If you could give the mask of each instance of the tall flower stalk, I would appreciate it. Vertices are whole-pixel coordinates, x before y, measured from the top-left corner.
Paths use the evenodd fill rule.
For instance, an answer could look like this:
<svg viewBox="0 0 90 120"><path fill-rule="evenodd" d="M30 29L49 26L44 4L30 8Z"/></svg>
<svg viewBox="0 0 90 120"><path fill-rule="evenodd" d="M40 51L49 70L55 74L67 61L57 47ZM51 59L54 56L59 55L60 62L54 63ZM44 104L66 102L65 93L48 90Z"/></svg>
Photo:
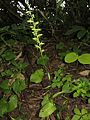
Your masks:
<svg viewBox="0 0 90 120"><path fill-rule="evenodd" d="M30 9L30 5L28 5L29 11L26 12L28 16L30 16L29 20L26 22L30 23L30 27L32 31L33 36L33 40L36 42L35 46L38 50L39 49L41 57L43 55L44 49L41 47L45 44L44 43L40 41L40 39L42 36L41 32L40 34L41 29L39 27L39 23L37 20L35 23L35 16Z"/></svg>

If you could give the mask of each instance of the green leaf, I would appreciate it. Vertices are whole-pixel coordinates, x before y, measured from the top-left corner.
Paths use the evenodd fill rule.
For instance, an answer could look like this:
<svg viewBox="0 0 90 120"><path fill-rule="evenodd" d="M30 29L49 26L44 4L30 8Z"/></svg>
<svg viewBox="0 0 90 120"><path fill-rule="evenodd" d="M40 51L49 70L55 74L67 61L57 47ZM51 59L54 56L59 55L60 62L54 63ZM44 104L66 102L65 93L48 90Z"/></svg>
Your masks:
<svg viewBox="0 0 90 120"><path fill-rule="evenodd" d="M90 120L90 116L87 115L89 114L84 114L81 118L80 120Z"/></svg>
<svg viewBox="0 0 90 120"><path fill-rule="evenodd" d="M88 102L90 105L90 99L89 97Z"/></svg>
<svg viewBox="0 0 90 120"><path fill-rule="evenodd" d="M59 88L63 85L62 81L58 80L60 81L56 80L53 80L53 83L51 84L52 88L58 87ZM56 82L55 83L55 81L56 81Z"/></svg>
<svg viewBox="0 0 90 120"><path fill-rule="evenodd" d="M16 108L17 108L18 99L16 95L12 95L10 98L9 102L8 103L8 112L10 112L14 110Z"/></svg>
<svg viewBox="0 0 90 120"><path fill-rule="evenodd" d="M11 117L11 120L17 120L15 118Z"/></svg>
<svg viewBox="0 0 90 120"><path fill-rule="evenodd" d="M22 61L20 61L17 63L16 61L12 61L12 63L16 68L16 69L20 70L24 70L27 66L28 64Z"/></svg>
<svg viewBox="0 0 90 120"><path fill-rule="evenodd" d="M3 80L1 84L0 82L0 87L3 89L9 89L8 83L10 82L8 80L4 80L4 82Z"/></svg>
<svg viewBox="0 0 90 120"><path fill-rule="evenodd" d="M18 79L13 83L13 87L12 85L14 92L17 94L22 92L20 91L23 91L26 87L25 80Z"/></svg>
<svg viewBox="0 0 90 120"><path fill-rule="evenodd" d="M78 57L78 61L82 64L90 64L90 54L88 52L87 54L83 54Z"/></svg>
<svg viewBox="0 0 90 120"><path fill-rule="evenodd" d="M37 64L44 65L46 65L49 59L47 55L42 55L44 56L39 57L37 61Z"/></svg>
<svg viewBox="0 0 90 120"><path fill-rule="evenodd" d="M40 83L42 81L44 74L44 73L43 69L40 69L36 70L32 75L31 73L30 80L30 81L36 83Z"/></svg>
<svg viewBox="0 0 90 120"><path fill-rule="evenodd" d="M72 52L68 53L65 57L65 61L66 63L70 63L74 62L78 59L78 55L74 52Z"/></svg>
<svg viewBox="0 0 90 120"><path fill-rule="evenodd" d="M69 82L67 82L63 85L62 90L63 91L66 93L70 93L71 89Z"/></svg>
<svg viewBox="0 0 90 120"><path fill-rule="evenodd" d="M49 94L45 95L41 104L43 107L48 101L49 103L49 95L47 95Z"/></svg>
<svg viewBox="0 0 90 120"><path fill-rule="evenodd" d="M74 115L72 119L70 120L79 120L80 118L80 116L78 115Z"/></svg>
<svg viewBox="0 0 90 120"><path fill-rule="evenodd" d="M1 84L0 82L0 88L2 88L3 89L4 93L9 93L10 92L9 81L8 80L4 80Z"/></svg>
<svg viewBox="0 0 90 120"><path fill-rule="evenodd" d="M78 97L79 95L76 91L73 95L73 97Z"/></svg>
<svg viewBox="0 0 90 120"><path fill-rule="evenodd" d="M74 111L75 114L80 115L81 115L81 113L79 109L77 108L75 108Z"/></svg>
<svg viewBox="0 0 90 120"><path fill-rule="evenodd" d="M7 111L7 101L3 99L1 99L0 102L0 116L3 117L3 116Z"/></svg>
<svg viewBox="0 0 90 120"><path fill-rule="evenodd" d="M5 51L3 55L2 53L2 57L8 61L16 58L16 55L11 51Z"/></svg>
<svg viewBox="0 0 90 120"><path fill-rule="evenodd" d="M10 70L6 70L0 74L3 76L10 76L14 73Z"/></svg>
<svg viewBox="0 0 90 120"><path fill-rule="evenodd" d="M44 105L40 111L39 116L40 117L47 117L53 113L56 109L56 107L54 103L49 101L50 102L48 102Z"/></svg>
<svg viewBox="0 0 90 120"><path fill-rule="evenodd" d="M88 113L86 109L83 108L81 111L81 113L82 115Z"/></svg>
<svg viewBox="0 0 90 120"><path fill-rule="evenodd" d="M80 39L84 37L87 32L85 29L82 30L77 33L77 38Z"/></svg>

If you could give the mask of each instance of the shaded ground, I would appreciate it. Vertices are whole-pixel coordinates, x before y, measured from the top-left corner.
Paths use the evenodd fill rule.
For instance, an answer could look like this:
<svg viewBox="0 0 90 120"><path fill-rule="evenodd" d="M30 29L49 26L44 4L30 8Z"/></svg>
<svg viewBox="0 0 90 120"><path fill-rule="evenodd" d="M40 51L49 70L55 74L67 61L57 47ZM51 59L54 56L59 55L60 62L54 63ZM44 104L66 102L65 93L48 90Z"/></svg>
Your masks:
<svg viewBox="0 0 90 120"><path fill-rule="evenodd" d="M43 89L48 86L50 82L48 79L47 74L44 78L43 82L40 84L35 84L29 83L29 85L25 91L21 94L20 99L21 102L20 103L19 108L18 108L14 111L11 113L10 113L3 118L0 118L0 120L8 120L11 118L8 116L16 117L20 116L24 120L42 120L42 119L38 117L38 115L40 108L40 104L43 98L43 97L47 91L47 90ZM66 74L70 73L73 74L74 78L76 78L80 77L80 72L86 69L90 70L90 65L83 65L76 63L76 62L72 64L68 64L68 65L63 62L58 55L57 51L55 49L55 44L51 43L49 43L44 46L45 51L48 55L49 56L48 69L49 72L52 73L56 70L58 69L58 67L64 66L65 69L64 72ZM87 104L87 99L79 98L76 99L69 95L65 96L61 95L63 96L57 96L59 97L55 98L55 102L58 107L58 110L60 114L61 118L60 120L64 120L65 118L65 116L69 115L71 118L73 114L73 108L74 110L75 106L78 106L78 108L87 107L85 108L90 109L90 105ZM38 56L36 50L35 51L34 47L29 46L25 48L24 49L24 53L23 57L25 61L29 63L29 64L26 70L26 75L25 73L26 78L30 78L28 77L37 69L41 67L36 64L36 60ZM45 120L57 120L56 117L56 113L53 114ZM65 47L65 49L68 49L69 45L68 43ZM85 49L87 48L88 53L89 51L89 47L87 47L83 49L87 50ZM58 91L58 89L54 89L53 93L54 92ZM90 76L85 76L90 79ZM51 77L52 80L53 76L53 74ZM52 92L51 90L50 92Z"/></svg>

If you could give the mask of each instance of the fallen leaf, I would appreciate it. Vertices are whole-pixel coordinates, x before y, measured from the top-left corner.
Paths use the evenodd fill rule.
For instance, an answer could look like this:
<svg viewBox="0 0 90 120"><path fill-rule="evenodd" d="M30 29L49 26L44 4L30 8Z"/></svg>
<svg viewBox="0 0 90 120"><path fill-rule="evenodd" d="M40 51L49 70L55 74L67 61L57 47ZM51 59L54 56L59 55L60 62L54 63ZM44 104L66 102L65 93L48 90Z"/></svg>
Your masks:
<svg viewBox="0 0 90 120"><path fill-rule="evenodd" d="M90 70L85 70L78 73L82 76L88 76L90 74Z"/></svg>

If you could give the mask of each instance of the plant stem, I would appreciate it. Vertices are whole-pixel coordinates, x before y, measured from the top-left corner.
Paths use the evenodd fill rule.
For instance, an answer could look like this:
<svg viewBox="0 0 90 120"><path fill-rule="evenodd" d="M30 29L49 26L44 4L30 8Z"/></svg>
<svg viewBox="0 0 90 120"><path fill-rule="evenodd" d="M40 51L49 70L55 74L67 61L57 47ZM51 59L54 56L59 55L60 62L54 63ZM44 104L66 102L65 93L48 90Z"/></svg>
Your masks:
<svg viewBox="0 0 90 120"><path fill-rule="evenodd" d="M64 93L64 91L61 91L57 93L52 96L53 99L59 95Z"/></svg>

